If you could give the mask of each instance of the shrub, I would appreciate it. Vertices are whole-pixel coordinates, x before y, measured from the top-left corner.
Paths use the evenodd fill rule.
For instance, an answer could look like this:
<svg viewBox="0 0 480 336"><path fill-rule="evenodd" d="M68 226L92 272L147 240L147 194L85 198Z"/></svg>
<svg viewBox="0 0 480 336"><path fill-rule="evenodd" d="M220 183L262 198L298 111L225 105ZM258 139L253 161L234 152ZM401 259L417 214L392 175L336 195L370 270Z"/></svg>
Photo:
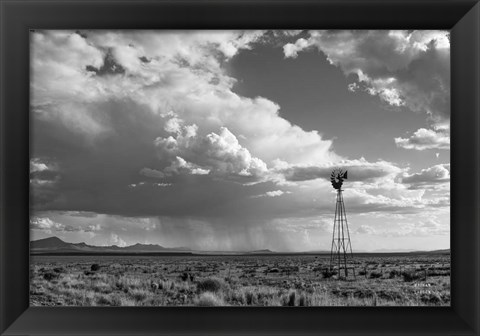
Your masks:
<svg viewBox="0 0 480 336"><path fill-rule="evenodd" d="M371 279L381 278L383 274L381 272L377 272L373 271L372 273L371 271L369 278L370 276L370 280Z"/></svg>
<svg viewBox="0 0 480 336"><path fill-rule="evenodd" d="M91 271L95 272L99 270L100 269L100 265L98 264L92 264L90 270L91 268Z"/></svg>
<svg viewBox="0 0 480 336"><path fill-rule="evenodd" d="M225 285L224 282L219 279L215 278L207 278L197 283L197 289L201 292L217 292Z"/></svg>
<svg viewBox="0 0 480 336"><path fill-rule="evenodd" d="M221 298L210 292L205 292L200 295L200 296L196 301L196 305L198 306L202 306L206 307L211 306L224 306L226 305L222 298Z"/></svg>
<svg viewBox="0 0 480 336"><path fill-rule="evenodd" d="M440 296L436 293L422 293L420 298L421 302L430 305L438 305L442 303L442 300Z"/></svg>
<svg viewBox="0 0 480 336"><path fill-rule="evenodd" d="M438 271L438 269L436 270L430 270L428 273L429 276L450 276L450 272L449 270L447 271Z"/></svg>
<svg viewBox="0 0 480 336"><path fill-rule="evenodd" d="M102 305L110 306L112 305L111 296L109 295L101 295L97 297L97 304Z"/></svg>
<svg viewBox="0 0 480 336"><path fill-rule="evenodd" d="M417 274L414 272L408 272L406 271L402 273L402 274L404 281L405 282L409 282L417 280L421 278L422 278L422 276L421 274Z"/></svg>
<svg viewBox="0 0 480 336"><path fill-rule="evenodd" d="M56 273L61 273L65 271L63 267L58 267L56 268L55 268L52 270Z"/></svg>
<svg viewBox="0 0 480 336"><path fill-rule="evenodd" d="M58 278L58 274L52 272L48 272L44 274L43 277L45 280L50 281L54 279Z"/></svg>
<svg viewBox="0 0 480 336"><path fill-rule="evenodd" d="M337 274L338 273L334 271L329 269L325 269L321 271L323 278L327 279L332 277L332 276Z"/></svg>
<svg viewBox="0 0 480 336"><path fill-rule="evenodd" d="M401 272L397 270L391 270L389 273L389 278L391 279L401 275Z"/></svg>
<svg viewBox="0 0 480 336"><path fill-rule="evenodd" d="M364 270L360 270L358 273L358 274L364 276L362 275L366 275L366 271Z"/></svg>

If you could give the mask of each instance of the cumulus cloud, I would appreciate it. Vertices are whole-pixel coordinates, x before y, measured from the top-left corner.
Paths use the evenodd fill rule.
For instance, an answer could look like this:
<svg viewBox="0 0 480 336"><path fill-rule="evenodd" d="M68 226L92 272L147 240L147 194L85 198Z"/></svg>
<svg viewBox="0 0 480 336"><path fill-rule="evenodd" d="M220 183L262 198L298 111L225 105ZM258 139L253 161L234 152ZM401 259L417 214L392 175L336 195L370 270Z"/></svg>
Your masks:
<svg viewBox="0 0 480 336"><path fill-rule="evenodd" d="M288 181L306 181L321 178L329 181L332 170L338 167L348 171L348 182L364 181L369 182L385 178L393 178L403 170L392 163L384 161L370 162L363 158L356 160L344 160L336 162L335 164L331 163L327 165L289 165L285 162L280 161L276 161L276 172L281 174Z"/></svg>
<svg viewBox="0 0 480 336"><path fill-rule="evenodd" d="M192 125L182 126L175 127L176 137L171 136L163 138L156 138L155 143L158 149L160 158L172 158L172 162L170 166L166 167L163 171L167 175L172 173L179 174L184 173L198 175L203 175L211 173L217 176L229 176L233 175L260 179L268 170L266 164L260 159L251 155L248 149L240 145L234 134L225 127L221 127L218 133L212 132L203 137L197 134L197 128ZM176 126L180 124L177 118L174 117Z"/></svg>
<svg viewBox="0 0 480 336"><path fill-rule="evenodd" d="M450 150L450 132L449 127L438 127L434 129L430 129L420 128L409 137L405 138L398 137L394 139L397 146L402 148L409 149L422 150L433 149L437 149Z"/></svg>
<svg viewBox="0 0 480 336"><path fill-rule="evenodd" d="M127 185L130 186L128 187L135 188L145 185L145 182L140 182L136 183L134 183Z"/></svg>
<svg viewBox="0 0 480 336"><path fill-rule="evenodd" d="M38 158L34 158L30 160L30 172L33 173L42 171L49 170L49 169L48 165L44 162L43 162Z"/></svg>
<svg viewBox="0 0 480 336"><path fill-rule="evenodd" d="M124 247L128 245L127 244L118 234L114 233L112 233L110 237L110 243L111 245L115 245L120 247Z"/></svg>
<svg viewBox="0 0 480 336"><path fill-rule="evenodd" d="M153 183L154 186L161 187L167 187L173 185L170 183Z"/></svg>
<svg viewBox="0 0 480 336"><path fill-rule="evenodd" d="M288 192L284 192L281 190L276 190L274 191L270 191L266 192L266 196L271 197L275 197L280 196L286 193L290 193Z"/></svg>
<svg viewBox="0 0 480 336"><path fill-rule="evenodd" d="M308 39L300 39L284 46L285 57L295 57L301 51L312 48L316 48L325 55L330 63L341 68L345 75L356 75L358 82L348 88L353 91L361 89L372 95L376 95L389 104L395 106L405 106L414 111L425 112L435 120L448 120L450 116L450 48L449 33L445 31L388 31L384 30L368 31L355 31L310 31Z"/></svg>
<svg viewBox="0 0 480 336"><path fill-rule="evenodd" d="M147 168L143 168L140 170L140 174L145 176L154 178L161 179L165 177L165 173L162 172L158 170Z"/></svg>
<svg viewBox="0 0 480 336"><path fill-rule="evenodd" d="M44 158L32 158L30 161L30 177L31 193L36 205L43 205L48 204L52 197L55 197L57 185L61 180L61 176L57 164Z"/></svg>
<svg viewBox="0 0 480 336"><path fill-rule="evenodd" d="M121 131L116 123L120 113L116 111L111 111L104 105L119 101L130 100L134 103L149 108L153 116L127 116L120 121L131 123L148 123L148 128L155 124L174 136L165 139L164 144L174 146L173 138L178 137L179 130L184 128L183 120L188 120L191 132L201 131L203 137L212 132L217 133L220 127L224 126L233 134L241 135L246 139L244 145L255 156L266 162L278 158L286 160L310 161L336 158L330 149L331 141L325 140L315 131L307 132L283 119L278 114L279 106L267 99L259 97L252 99L237 95L231 90L235 80L227 75L221 65L221 56L231 58L241 49L250 48L251 44L260 39L263 32L148 32L109 32L97 31L77 33L71 32L58 32L63 38L58 37L55 31L37 31L32 41L33 59L32 70L34 74L32 83L33 109L37 118L51 125L56 124L73 132L90 142L112 136ZM92 53L91 57L69 57L76 49L64 51L71 45L64 41L82 39L83 53ZM126 72L101 74L86 69L103 67L108 60L124 68ZM65 89L60 83L80 82L78 91ZM162 120L172 109L176 111L176 117ZM64 69L75 78L66 77L57 69ZM45 87L44 82L52 81L52 86ZM44 69L49 62L53 63L48 69Z"/></svg>
<svg viewBox="0 0 480 336"><path fill-rule="evenodd" d="M168 187L174 185L171 183L153 182L150 182L140 181L141 182L133 183L129 184L128 187L130 188L149 187Z"/></svg>
<svg viewBox="0 0 480 336"><path fill-rule="evenodd" d="M416 213L425 208L426 202L422 199L423 191L418 193L412 193L400 186L395 186L395 189L390 189L390 193L380 193L373 188L365 188L351 189L344 196L345 201L349 206L350 211L357 212L376 212L399 213Z"/></svg>
<svg viewBox="0 0 480 336"><path fill-rule="evenodd" d="M108 121L100 111L90 108L85 108L85 103L104 102L113 98L122 99L127 97L143 104L149 104L155 111L169 105L164 96L156 94L173 86L180 90L179 94L186 94L190 87L208 84L214 79L219 87L231 87L233 79L225 75L217 53L231 59L240 49L250 48L250 44L262 36L262 32L247 31L249 32L232 31L193 33L179 32L131 31L114 32L110 31L97 31L77 33L69 31L38 31L32 32L32 105L37 118L50 121L59 121L71 131L91 137L96 137L112 130ZM108 62L112 66L124 69L124 71L99 71ZM151 61L147 63L142 62L142 56Z"/></svg>
<svg viewBox="0 0 480 336"><path fill-rule="evenodd" d="M70 232L94 232L99 231L103 228L98 224L91 224L87 226L76 226L68 225L54 221L48 217L43 217L33 216L30 220L30 228L34 230L38 230L46 232L51 234L55 232L61 232L59 233Z"/></svg>
<svg viewBox="0 0 480 336"><path fill-rule="evenodd" d="M406 238L436 236L447 235L451 232L448 223L443 222L433 216L427 217L430 215L414 215L418 218L412 218L412 215L404 215L394 214L388 215L387 214L376 217L371 224L363 224L351 230L352 235L373 235L392 238L399 238L404 237ZM390 220L395 217L395 221Z"/></svg>
<svg viewBox="0 0 480 336"><path fill-rule="evenodd" d="M30 181L32 185L51 185L58 181L59 177L59 173L57 171L47 170L43 170L41 171L35 171L30 173Z"/></svg>
<svg viewBox="0 0 480 336"><path fill-rule="evenodd" d="M102 228L100 224L90 224L92 225L88 225L85 231L89 232L100 231Z"/></svg>
<svg viewBox="0 0 480 336"><path fill-rule="evenodd" d="M85 70L88 64L97 67L102 67L104 60L104 55L102 51L88 43L88 41L78 34L68 31L54 31L32 32L32 102L34 106L47 106L51 104L55 101L63 100L64 102L69 101L73 98L80 100L88 100L100 94L98 87ZM68 82L68 86L61 84Z"/></svg>
<svg viewBox="0 0 480 336"><path fill-rule="evenodd" d="M250 106L248 113L257 115L260 121L263 117L263 107L279 108L267 100L251 100L234 94L231 90L234 80L225 73L220 62L233 57L240 49L247 49L262 36L262 32L248 31L217 32L99 31L37 31L32 34L32 105L36 153L55 156L62 165L61 180L54 186L41 185L40 180L32 179L35 199L34 206L44 209L55 209L100 211L105 202L95 198L98 194L104 200L120 194L123 186L128 185L137 193L143 184L133 175L135 171L148 178L161 179L165 177L164 169L170 165L171 175L175 169L188 168L192 174L207 174L208 168L194 166L194 162L177 160L176 155L162 158L150 165L155 158L154 139L163 137L167 152L170 145L182 147L181 136L187 139L195 136L198 128L193 121L187 125L172 109L180 111L188 121L198 118L203 133L196 138L206 141L205 149L221 149L223 142L235 149L226 132L219 133L219 123L232 126L236 124L233 115L237 113L236 108L243 109L242 102ZM231 159L234 168L237 154L239 161L249 155L247 149L237 148ZM38 161L32 161L32 173L39 174L48 171ZM239 173L248 174L255 169L256 158L252 160ZM276 114L269 114L266 123L275 118L288 128L292 126ZM134 207L136 202L124 200L122 207ZM155 182L157 187L172 186L170 182ZM209 158L222 160L218 153ZM222 121L230 114L231 122ZM103 207L106 212L119 211ZM120 205L122 201L115 196Z"/></svg>
<svg viewBox="0 0 480 336"><path fill-rule="evenodd" d="M44 218L32 217L30 221L30 226L32 229L43 230L47 230L52 231L50 230L64 231L65 227L63 224L55 222L48 218Z"/></svg>
<svg viewBox="0 0 480 336"><path fill-rule="evenodd" d="M407 236L411 237L413 236L417 237L437 235L446 235L450 234L450 229L449 225L445 225L444 223L440 223L438 220L430 218L431 219L427 219L415 222L407 222L401 223L396 230L383 231L382 233L386 236L393 237L403 237Z"/></svg>
<svg viewBox="0 0 480 336"><path fill-rule="evenodd" d="M377 234L377 232L373 227L366 225L361 225L361 226L357 228L354 232L354 233L363 234L373 235Z"/></svg>
<svg viewBox="0 0 480 336"><path fill-rule="evenodd" d="M177 155L175 159L170 166L166 167L164 171L167 175L174 174L185 174L200 175L204 175L208 174L211 170L202 168L201 167L190 162L188 162L182 158L178 156Z"/></svg>
<svg viewBox="0 0 480 336"><path fill-rule="evenodd" d="M272 191L268 191L263 194L251 196L253 198L270 197L276 197L283 196L281 195L292 193L289 191L285 191L287 192L280 190L276 190Z"/></svg>
<svg viewBox="0 0 480 336"><path fill-rule="evenodd" d="M294 44L290 43L286 44L283 48L284 54L286 58L295 58L298 56L298 52L310 46L311 44L312 43L303 38L299 38Z"/></svg>
<svg viewBox="0 0 480 336"><path fill-rule="evenodd" d="M48 183L55 182L58 177L58 169L57 165L49 160L42 159L38 158L32 158L30 161L30 176L31 180L34 180L34 183Z"/></svg>
<svg viewBox="0 0 480 336"><path fill-rule="evenodd" d="M410 184L411 188L421 188L434 187L440 184L450 183L450 164L440 164L424 169L422 169L421 172L413 174L405 174L402 180L403 183Z"/></svg>

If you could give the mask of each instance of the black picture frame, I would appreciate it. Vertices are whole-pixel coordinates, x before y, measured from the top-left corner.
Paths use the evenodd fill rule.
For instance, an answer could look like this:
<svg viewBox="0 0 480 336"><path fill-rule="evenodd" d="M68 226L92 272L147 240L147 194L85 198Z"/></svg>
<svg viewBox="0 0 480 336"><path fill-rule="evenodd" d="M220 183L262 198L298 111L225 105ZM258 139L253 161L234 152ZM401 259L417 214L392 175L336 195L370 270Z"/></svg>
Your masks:
<svg viewBox="0 0 480 336"><path fill-rule="evenodd" d="M0 335L126 335L177 335L218 335L222 334L263 335L357 334L372 335L479 335L480 280L479 275L479 158L480 129L479 118L480 3L472 0L397 0L381 1L363 0L315 1L271 0L139 1L127 0L85 1L71 0L0 0L1 46L1 88L0 105L1 144L0 275ZM109 308L55 308L29 307L29 29L238 29L243 28L312 29L316 28L347 29L451 29L452 100L451 134L451 201L452 307L373 307L369 308L349 307L242 308L224 307L200 308L189 307Z"/></svg>

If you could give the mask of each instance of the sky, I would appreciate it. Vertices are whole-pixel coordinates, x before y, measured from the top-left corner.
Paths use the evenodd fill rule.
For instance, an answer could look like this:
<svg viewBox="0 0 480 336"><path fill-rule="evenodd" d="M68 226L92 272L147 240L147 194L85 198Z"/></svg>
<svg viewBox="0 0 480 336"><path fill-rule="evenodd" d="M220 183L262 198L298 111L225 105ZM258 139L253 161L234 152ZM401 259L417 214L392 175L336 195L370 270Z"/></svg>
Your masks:
<svg viewBox="0 0 480 336"><path fill-rule="evenodd" d="M388 251L449 249L450 242L450 39L448 31L304 31L300 30L254 31L171 31L99 30L71 31L51 30L31 32L31 157L30 164L31 210L31 240L56 236L68 242L125 246L139 243L213 251L245 251L265 249L281 252L330 250L335 208L335 191L328 180L334 167L349 170L343 191L353 251Z"/></svg>

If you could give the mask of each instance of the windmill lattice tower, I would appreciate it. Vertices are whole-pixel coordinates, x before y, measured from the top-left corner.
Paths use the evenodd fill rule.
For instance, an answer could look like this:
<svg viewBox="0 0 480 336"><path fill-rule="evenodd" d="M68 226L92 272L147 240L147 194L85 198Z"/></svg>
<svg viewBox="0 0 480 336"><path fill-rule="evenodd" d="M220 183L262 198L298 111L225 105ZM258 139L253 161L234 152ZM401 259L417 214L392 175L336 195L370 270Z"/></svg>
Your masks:
<svg viewBox="0 0 480 336"><path fill-rule="evenodd" d="M340 169L335 169L331 175L331 181L332 185L337 191L333 233L330 260L330 270L334 269L336 265L338 268L338 276L340 279L342 268L346 279L348 276L348 269L354 267L349 267L348 263L352 261L353 255L347 219L343 197L342 188L343 180L347 178L347 171L344 172ZM355 273L353 269L353 274L355 277Z"/></svg>

